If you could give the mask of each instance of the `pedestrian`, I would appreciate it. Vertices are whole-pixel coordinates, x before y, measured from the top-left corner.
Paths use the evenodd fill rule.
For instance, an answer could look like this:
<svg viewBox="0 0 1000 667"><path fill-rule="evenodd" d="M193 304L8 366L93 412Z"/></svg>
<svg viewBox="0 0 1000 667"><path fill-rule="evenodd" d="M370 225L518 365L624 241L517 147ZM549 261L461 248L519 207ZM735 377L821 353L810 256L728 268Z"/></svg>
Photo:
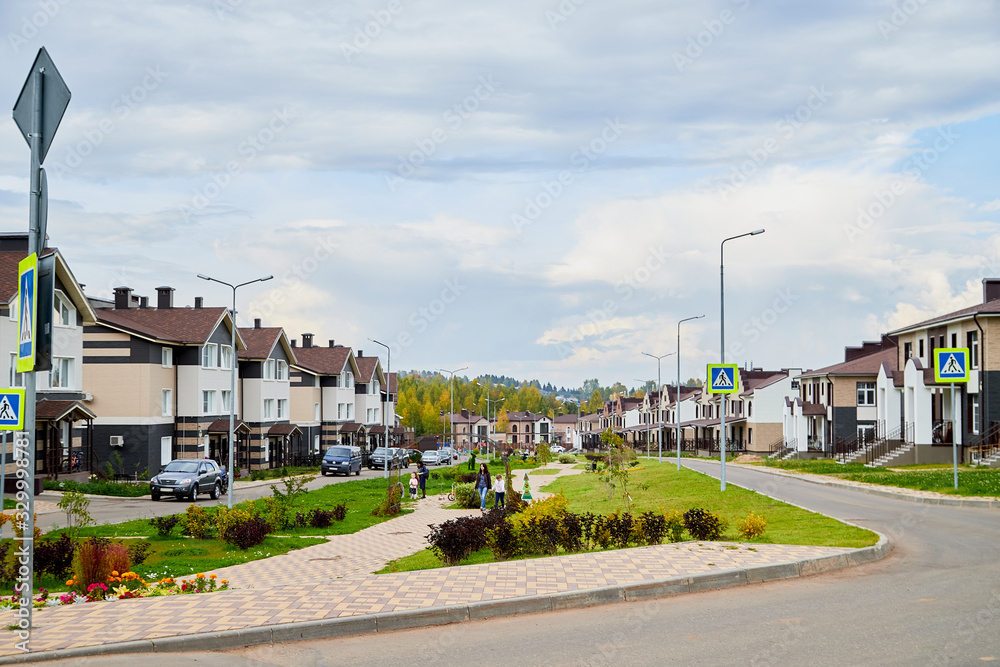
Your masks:
<svg viewBox="0 0 1000 667"><path fill-rule="evenodd" d="M418 464L417 468L420 492L422 498L426 498L426 483L429 476L429 471L422 459Z"/></svg>
<svg viewBox="0 0 1000 667"><path fill-rule="evenodd" d="M410 497L412 499L416 499L417 495L418 483L418 473L411 473L411 477L409 481Z"/></svg>
<svg viewBox="0 0 1000 667"><path fill-rule="evenodd" d="M493 488L495 495L495 503L494 508L504 509L505 487L505 483L502 475L498 473Z"/></svg>
<svg viewBox="0 0 1000 667"><path fill-rule="evenodd" d="M485 512L486 506L486 497L492 485L492 478L485 463L481 463L477 476L476 487L481 499L481 510Z"/></svg>

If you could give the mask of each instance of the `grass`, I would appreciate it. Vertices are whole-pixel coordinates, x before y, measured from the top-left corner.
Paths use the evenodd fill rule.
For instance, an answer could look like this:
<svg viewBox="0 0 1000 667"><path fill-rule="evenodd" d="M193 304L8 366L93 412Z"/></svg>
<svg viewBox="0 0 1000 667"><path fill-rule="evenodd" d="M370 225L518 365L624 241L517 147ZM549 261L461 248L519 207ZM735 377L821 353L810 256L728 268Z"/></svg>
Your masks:
<svg viewBox="0 0 1000 667"><path fill-rule="evenodd" d="M862 547L877 543L877 536L872 532L844 524L834 519L811 512L732 485L722 492L716 479L685 468L678 471L673 464L650 462L643 469L629 473L629 491L633 501L632 514L648 511L684 511L697 507L719 514L731 523L722 540L746 542L736 536L736 522L751 512L767 518L767 533L751 542L798 545ZM580 513L608 514L625 509L619 489L609 501L605 485L598 475L581 474L562 478L545 487L543 491L564 493L569 501L569 510Z"/></svg>
<svg viewBox="0 0 1000 667"><path fill-rule="evenodd" d="M537 475L541 476L548 475L555 475L559 473L559 469L537 469L529 472L529 475Z"/></svg>
<svg viewBox="0 0 1000 667"><path fill-rule="evenodd" d="M954 488L953 467L947 464L926 464L889 468L868 468L861 463L839 464L829 458L808 460L766 461L766 466L794 472L821 474L840 479L961 496L975 496L1000 497L1000 469L977 468L966 465L959 465L959 489Z"/></svg>

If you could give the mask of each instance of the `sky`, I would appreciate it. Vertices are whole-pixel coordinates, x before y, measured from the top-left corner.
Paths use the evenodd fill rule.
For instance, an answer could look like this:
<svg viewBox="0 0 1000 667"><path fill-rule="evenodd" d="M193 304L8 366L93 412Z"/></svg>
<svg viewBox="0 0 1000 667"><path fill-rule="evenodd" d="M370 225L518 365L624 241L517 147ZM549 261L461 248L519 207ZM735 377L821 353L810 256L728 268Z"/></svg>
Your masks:
<svg viewBox="0 0 1000 667"><path fill-rule="evenodd" d="M49 182L49 235L90 295L108 298L119 285L153 298L158 285L174 286L176 304L229 305L230 288L197 279L199 272L234 284L273 274L272 280L238 289L239 323L262 323L385 356L371 338L390 345L392 370L466 369L458 375L493 373L574 387L591 378L633 386L657 375L656 357L676 352L680 327L681 376L704 377L705 364L720 362L720 246L723 239L765 229L724 244L725 362L768 368L817 368L843 360L844 347L981 300L983 278L1000 276L1000 69L1000 2L725 1L685 2L575 0L302 2L261 0L5 0L0 6L0 85L12 108L39 48L45 46L73 95L44 164ZM0 214L6 232L28 229L29 148L10 116L0 134ZM676 359L662 359L662 381L675 379Z"/></svg>

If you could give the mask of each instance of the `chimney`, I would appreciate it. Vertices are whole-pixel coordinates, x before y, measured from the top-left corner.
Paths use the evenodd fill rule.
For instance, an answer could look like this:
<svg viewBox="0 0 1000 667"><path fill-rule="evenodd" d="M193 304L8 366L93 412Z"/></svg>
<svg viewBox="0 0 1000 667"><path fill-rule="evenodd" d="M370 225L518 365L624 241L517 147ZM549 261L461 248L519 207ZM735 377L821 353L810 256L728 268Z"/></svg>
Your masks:
<svg viewBox="0 0 1000 667"><path fill-rule="evenodd" d="M290 347L295 348L296 348L297 344L297 343L296 339L292 338L294 339L290 339Z"/></svg>
<svg viewBox="0 0 1000 667"><path fill-rule="evenodd" d="M203 307L203 297L197 296L199 297L195 297L194 302L194 308L197 309L202 309Z"/></svg>
<svg viewBox="0 0 1000 667"><path fill-rule="evenodd" d="M303 349L312 347L313 334L309 333L302 333L302 347Z"/></svg>
<svg viewBox="0 0 1000 667"><path fill-rule="evenodd" d="M255 318L254 321L254 329L260 329L261 327L261 318Z"/></svg>
<svg viewBox="0 0 1000 667"><path fill-rule="evenodd" d="M147 309L148 307L148 297L146 296L141 296L140 299L139 308L142 309Z"/></svg>
<svg viewBox="0 0 1000 667"><path fill-rule="evenodd" d="M363 350L360 350L360 348L357 352L357 358L363 358Z"/></svg>
<svg viewBox="0 0 1000 667"><path fill-rule="evenodd" d="M335 344L335 340L333 339L329 339L328 344L329 347L332 348L336 346Z"/></svg>
<svg viewBox="0 0 1000 667"><path fill-rule="evenodd" d="M114 289L115 299L115 310L128 310L131 299L131 288L122 286L124 287L118 287Z"/></svg>
<svg viewBox="0 0 1000 667"><path fill-rule="evenodd" d="M1000 279L983 278L983 304L1000 298Z"/></svg>
<svg viewBox="0 0 1000 667"><path fill-rule="evenodd" d="M171 309L172 307L174 289L168 286L156 287L157 295L157 309Z"/></svg>
<svg viewBox="0 0 1000 667"><path fill-rule="evenodd" d="M468 419L469 417L469 413L468 409L461 409L461 413L462 417Z"/></svg>

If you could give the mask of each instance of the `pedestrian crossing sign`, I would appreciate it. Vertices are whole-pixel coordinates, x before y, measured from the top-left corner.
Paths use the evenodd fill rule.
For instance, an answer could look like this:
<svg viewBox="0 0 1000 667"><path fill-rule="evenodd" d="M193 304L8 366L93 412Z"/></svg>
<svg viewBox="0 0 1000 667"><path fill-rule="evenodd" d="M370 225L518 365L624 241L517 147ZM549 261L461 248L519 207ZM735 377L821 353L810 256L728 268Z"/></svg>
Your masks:
<svg viewBox="0 0 1000 667"><path fill-rule="evenodd" d="M19 263L18 316L18 336L16 369L18 373L34 371L35 366L36 339L35 332L37 321L36 299L38 283L37 255L33 253Z"/></svg>
<svg viewBox="0 0 1000 667"><path fill-rule="evenodd" d="M709 379L707 391L712 394L724 394L737 393L739 390L738 373L738 368L737 364L709 364L707 367L707 375Z"/></svg>
<svg viewBox="0 0 1000 667"><path fill-rule="evenodd" d="M23 430L23 409L25 398L25 389L4 389L0 391L0 430L10 430L19 431Z"/></svg>
<svg viewBox="0 0 1000 667"><path fill-rule="evenodd" d="M934 350L934 363L935 381L941 383L964 383L969 381L969 348L942 348Z"/></svg>

